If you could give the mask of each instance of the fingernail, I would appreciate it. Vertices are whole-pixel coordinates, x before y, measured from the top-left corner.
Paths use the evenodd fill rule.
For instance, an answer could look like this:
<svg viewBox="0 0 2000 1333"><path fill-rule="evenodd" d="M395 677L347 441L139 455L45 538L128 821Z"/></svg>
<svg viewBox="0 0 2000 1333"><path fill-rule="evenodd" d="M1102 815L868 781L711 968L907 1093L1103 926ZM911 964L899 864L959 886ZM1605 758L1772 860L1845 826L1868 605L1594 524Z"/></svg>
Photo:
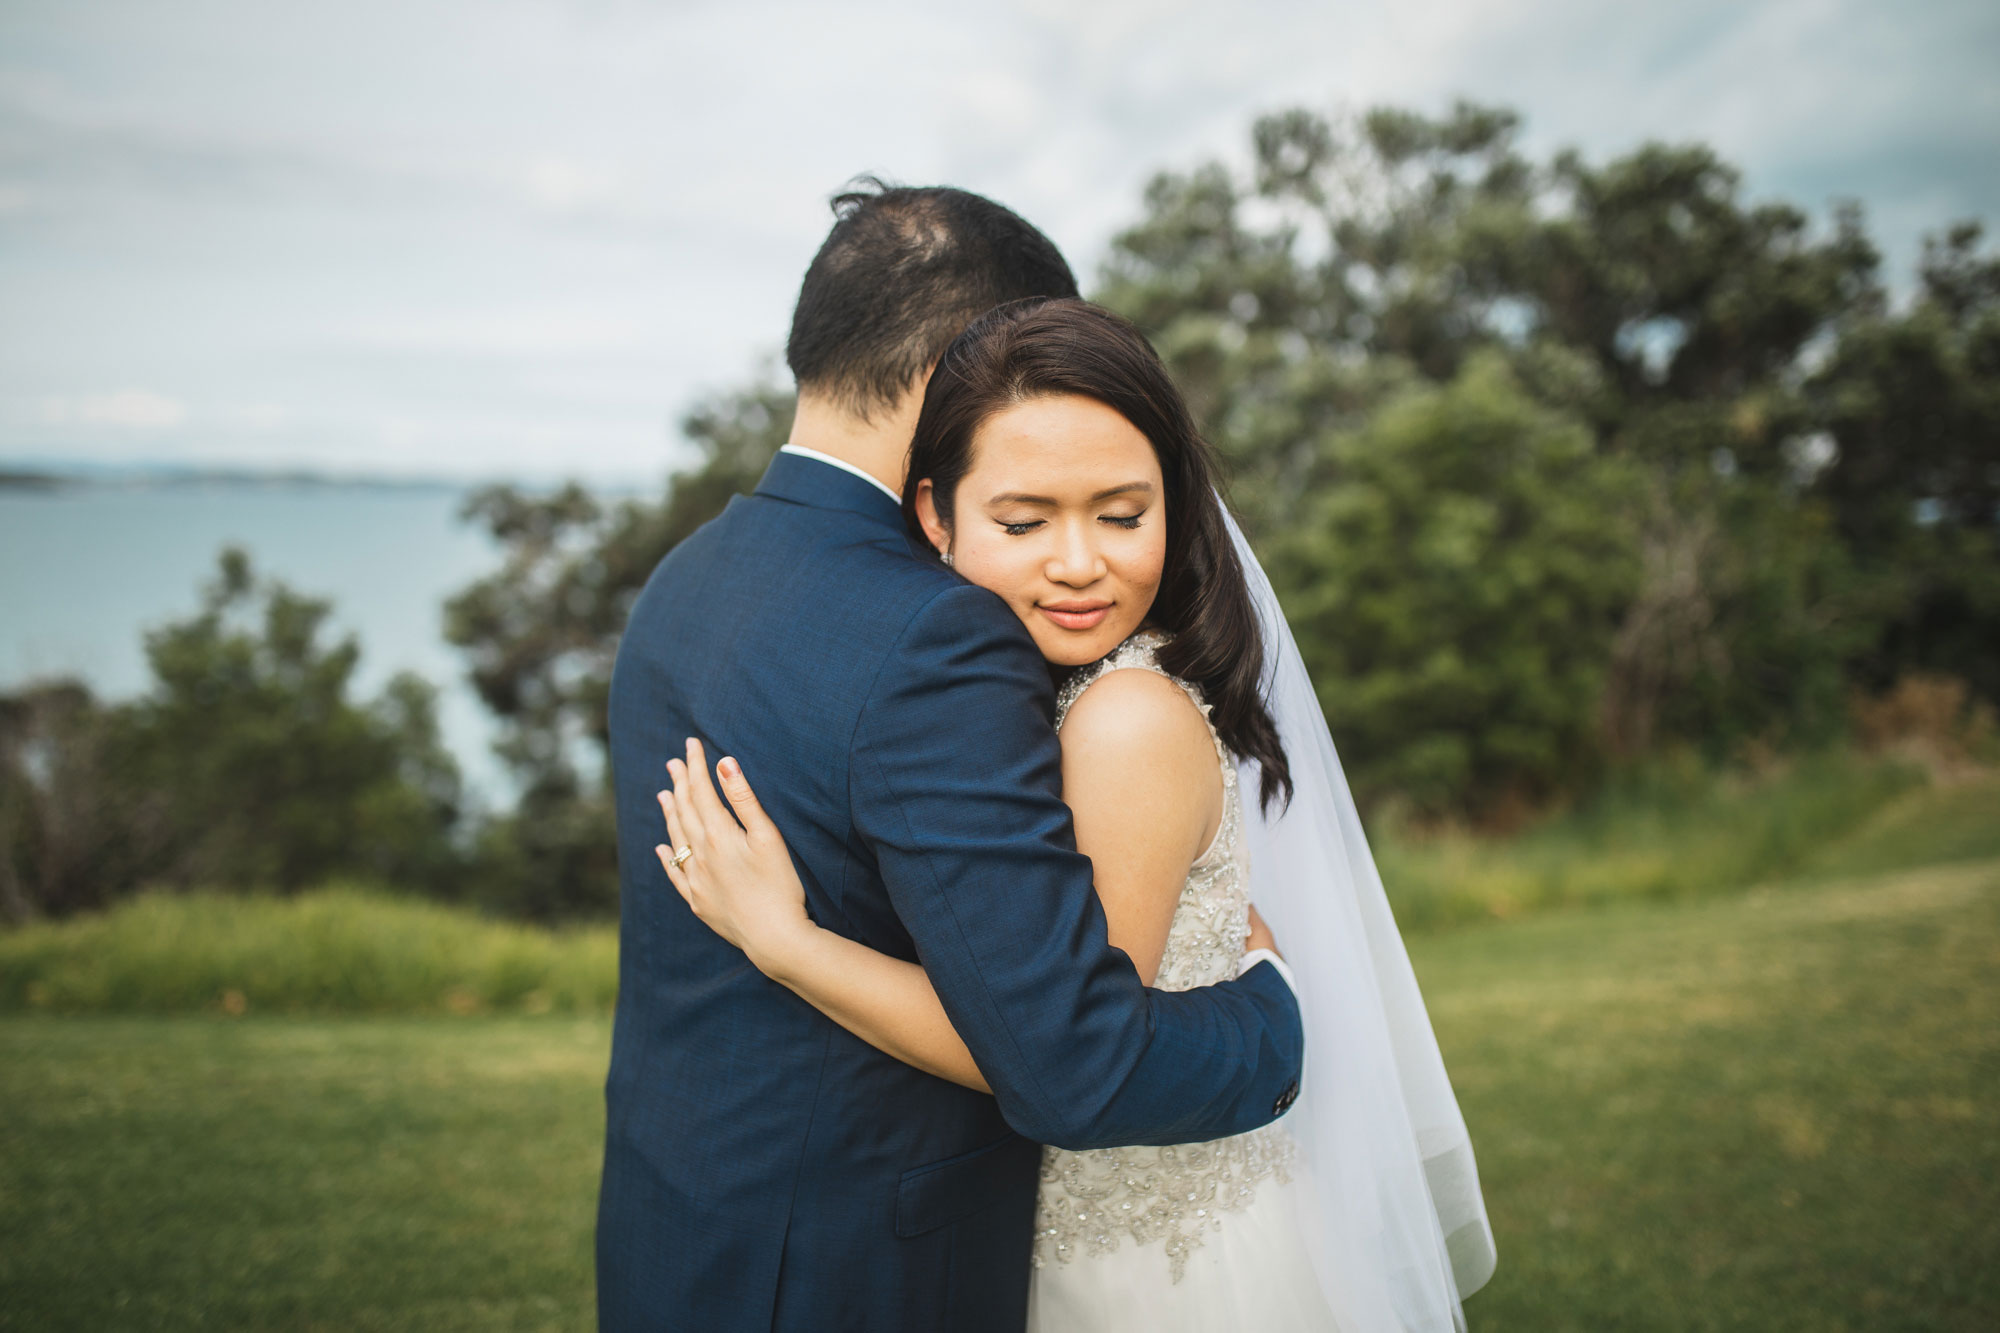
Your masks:
<svg viewBox="0 0 2000 1333"><path fill-rule="evenodd" d="M720 762L718 767L724 777L733 778L740 776L740 769L733 757L725 757Z"/></svg>

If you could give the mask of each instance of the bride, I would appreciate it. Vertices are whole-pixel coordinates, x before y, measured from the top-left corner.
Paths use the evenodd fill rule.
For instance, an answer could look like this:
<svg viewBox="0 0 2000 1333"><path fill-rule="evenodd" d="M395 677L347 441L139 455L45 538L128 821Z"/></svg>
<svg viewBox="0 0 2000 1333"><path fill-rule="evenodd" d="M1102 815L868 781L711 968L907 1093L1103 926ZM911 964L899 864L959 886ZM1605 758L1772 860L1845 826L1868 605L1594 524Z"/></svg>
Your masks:
<svg viewBox="0 0 2000 1333"><path fill-rule="evenodd" d="M1269 585L1214 489L1214 464L1178 391L1146 341L1116 316L1076 300L1007 305L975 322L950 346L930 381L912 446L903 510L912 531L963 577L998 594L1021 619L1057 678L1063 788L1115 944L1147 984L1178 991L1234 976L1248 949L1275 947L1260 907L1291 946L1307 1040L1306 1087L1290 1115L1255 1132L1206 1144L1044 1152L1028 1324L1031 1330L1441 1330L1465 1327L1460 1301L1491 1275L1494 1254L1468 1137L1311 685ZM988 1087L919 967L815 926L786 846L733 759L718 768L740 828L711 786L697 742L661 797L671 843L657 849L669 876L695 913L769 975L864 1040L911 1065L983 1092Z"/></svg>

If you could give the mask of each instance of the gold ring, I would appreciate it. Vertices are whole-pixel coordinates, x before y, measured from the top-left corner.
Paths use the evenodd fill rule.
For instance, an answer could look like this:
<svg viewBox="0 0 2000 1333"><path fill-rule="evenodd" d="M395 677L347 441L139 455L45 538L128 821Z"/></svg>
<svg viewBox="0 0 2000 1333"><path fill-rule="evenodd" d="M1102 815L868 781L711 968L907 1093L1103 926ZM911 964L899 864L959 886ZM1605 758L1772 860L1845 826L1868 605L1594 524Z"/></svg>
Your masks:
<svg viewBox="0 0 2000 1333"><path fill-rule="evenodd" d="M694 851L691 845L685 845L677 849L671 860L673 867L679 870L685 862L693 857Z"/></svg>

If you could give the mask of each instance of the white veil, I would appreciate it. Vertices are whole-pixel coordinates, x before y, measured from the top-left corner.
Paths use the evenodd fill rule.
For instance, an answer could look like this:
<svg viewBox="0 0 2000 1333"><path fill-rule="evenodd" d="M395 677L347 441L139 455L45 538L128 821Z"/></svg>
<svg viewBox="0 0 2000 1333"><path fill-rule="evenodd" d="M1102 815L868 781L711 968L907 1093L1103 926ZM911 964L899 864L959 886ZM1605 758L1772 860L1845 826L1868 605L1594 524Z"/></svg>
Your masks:
<svg viewBox="0 0 2000 1333"><path fill-rule="evenodd" d="M1296 794L1283 812L1267 818L1257 804L1256 767L1246 764L1242 777L1253 902L1271 926L1295 974L1308 1051L1300 1098L1284 1122L1298 1143L1309 1185L1314 1264L1325 1295L1347 1333L1434 1333L1466 1327L1460 1301L1485 1283L1495 1268L1495 1250L1467 1131L1319 703L1272 586L1232 517L1228 522L1263 629L1266 660L1265 698L1289 759Z"/></svg>

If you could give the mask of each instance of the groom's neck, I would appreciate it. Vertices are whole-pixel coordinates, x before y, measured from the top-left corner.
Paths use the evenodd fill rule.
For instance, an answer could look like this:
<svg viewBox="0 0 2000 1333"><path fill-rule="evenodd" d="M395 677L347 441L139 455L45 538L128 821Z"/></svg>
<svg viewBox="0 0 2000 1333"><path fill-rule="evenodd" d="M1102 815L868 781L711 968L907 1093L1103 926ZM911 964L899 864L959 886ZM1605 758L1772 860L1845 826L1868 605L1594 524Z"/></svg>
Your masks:
<svg viewBox="0 0 2000 1333"><path fill-rule="evenodd" d="M832 399L808 392L800 392L789 440L791 444L823 453L855 466L898 493L902 489L909 448L923 396L920 389L905 394L893 407L875 407L865 419Z"/></svg>

